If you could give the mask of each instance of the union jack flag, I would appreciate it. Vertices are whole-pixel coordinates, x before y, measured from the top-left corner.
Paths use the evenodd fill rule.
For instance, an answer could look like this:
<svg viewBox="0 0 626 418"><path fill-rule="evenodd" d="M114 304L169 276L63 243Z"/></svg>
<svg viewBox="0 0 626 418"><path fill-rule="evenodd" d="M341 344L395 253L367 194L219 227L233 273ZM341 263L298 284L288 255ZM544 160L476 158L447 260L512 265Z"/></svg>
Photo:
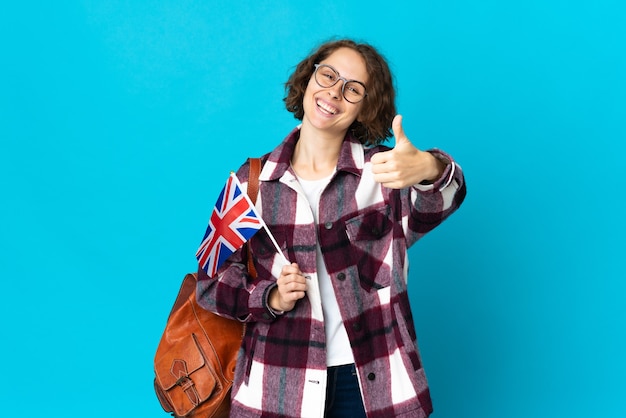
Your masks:
<svg viewBox="0 0 626 418"><path fill-rule="evenodd" d="M209 224L196 255L200 266L210 277L214 277L219 268L228 257L244 245L264 224L246 193L242 192L240 183L233 172L220 194L210 217Z"/></svg>

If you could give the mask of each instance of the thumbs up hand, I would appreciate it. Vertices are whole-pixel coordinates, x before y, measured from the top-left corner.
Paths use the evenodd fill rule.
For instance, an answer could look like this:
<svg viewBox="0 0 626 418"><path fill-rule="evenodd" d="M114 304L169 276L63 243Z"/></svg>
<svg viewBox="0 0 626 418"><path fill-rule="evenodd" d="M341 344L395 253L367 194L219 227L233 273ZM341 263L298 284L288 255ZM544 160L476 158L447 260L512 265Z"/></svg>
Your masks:
<svg viewBox="0 0 626 418"><path fill-rule="evenodd" d="M392 129L396 142L396 146L392 150L376 153L371 159L374 180L389 188L398 189L414 185L426 181L432 182L438 179L445 169L445 164L428 152L421 151L413 145L405 134L402 125L402 115L396 115L392 123Z"/></svg>

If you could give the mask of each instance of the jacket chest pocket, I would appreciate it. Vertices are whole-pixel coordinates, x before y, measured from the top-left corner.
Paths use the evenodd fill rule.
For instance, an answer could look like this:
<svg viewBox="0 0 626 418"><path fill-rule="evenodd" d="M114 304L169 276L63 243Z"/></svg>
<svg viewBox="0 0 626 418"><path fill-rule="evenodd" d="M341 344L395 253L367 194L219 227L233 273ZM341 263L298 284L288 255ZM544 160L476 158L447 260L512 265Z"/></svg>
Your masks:
<svg viewBox="0 0 626 418"><path fill-rule="evenodd" d="M358 267L361 286L368 291L381 289L390 285L392 254L393 228L393 222L390 217L391 213L389 206L376 210L367 212L351 219L346 222L346 231L350 241L352 262Z"/></svg>

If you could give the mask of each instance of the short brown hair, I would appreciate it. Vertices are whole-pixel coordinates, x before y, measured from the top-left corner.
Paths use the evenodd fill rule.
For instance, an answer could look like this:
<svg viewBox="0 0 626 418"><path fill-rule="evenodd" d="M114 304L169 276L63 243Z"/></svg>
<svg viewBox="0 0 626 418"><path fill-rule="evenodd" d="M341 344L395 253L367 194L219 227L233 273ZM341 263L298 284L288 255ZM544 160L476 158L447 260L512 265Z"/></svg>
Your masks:
<svg viewBox="0 0 626 418"><path fill-rule="evenodd" d="M391 128L393 119L396 114L395 103L395 91L392 74L385 59L375 48L368 44L360 43L347 39L325 42L297 65L295 70L285 84L286 95L284 99L287 110L293 113L296 119L302 120L304 116L303 101L306 88L315 69L314 64L320 63L339 48L349 48L359 53L364 59L368 75L367 94L364 99L359 118L351 125L350 130L360 142L366 145L375 145L383 142L392 135Z"/></svg>

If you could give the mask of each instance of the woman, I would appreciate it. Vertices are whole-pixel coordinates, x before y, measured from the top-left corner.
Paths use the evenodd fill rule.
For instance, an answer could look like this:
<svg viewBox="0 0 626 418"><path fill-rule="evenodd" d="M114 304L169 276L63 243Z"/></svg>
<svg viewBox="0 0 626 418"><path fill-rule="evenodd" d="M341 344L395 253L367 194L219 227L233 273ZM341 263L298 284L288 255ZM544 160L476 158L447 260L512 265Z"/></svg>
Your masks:
<svg viewBox="0 0 626 418"><path fill-rule="evenodd" d="M427 417L432 411L428 387L418 351L406 285L409 247L439 224L460 206L466 194L462 172L449 155L437 150L421 151L403 133L401 116L395 116L395 93L388 64L373 47L348 40L327 42L300 63L286 84L286 107L302 122L277 148L263 157L257 208L291 264L286 265L263 230L249 241L258 275L254 280L246 272L244 251L235 252L213 279L199 269L198 300L205 309L248 323L238 360L232 394L231 417ZM392 132L397 143L393 149L380 145ZM247 182L247 163L236 173L243 184Z"/></svg>

